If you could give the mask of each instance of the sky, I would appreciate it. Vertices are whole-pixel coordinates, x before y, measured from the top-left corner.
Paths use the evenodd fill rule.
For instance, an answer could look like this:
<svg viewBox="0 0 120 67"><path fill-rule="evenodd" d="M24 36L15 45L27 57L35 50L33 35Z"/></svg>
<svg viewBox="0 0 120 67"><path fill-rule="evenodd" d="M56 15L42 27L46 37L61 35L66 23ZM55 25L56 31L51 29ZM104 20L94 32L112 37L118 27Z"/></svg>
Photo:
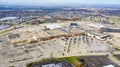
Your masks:
<svg viewBox="0 0 120 67"><path fill-rule="evenodd" d="M0 5L41 5L39 6L43 5L41 6L50 5L61 5L74 4L115 4L119 5L120 4L120 0L0 0Z"/></svg>

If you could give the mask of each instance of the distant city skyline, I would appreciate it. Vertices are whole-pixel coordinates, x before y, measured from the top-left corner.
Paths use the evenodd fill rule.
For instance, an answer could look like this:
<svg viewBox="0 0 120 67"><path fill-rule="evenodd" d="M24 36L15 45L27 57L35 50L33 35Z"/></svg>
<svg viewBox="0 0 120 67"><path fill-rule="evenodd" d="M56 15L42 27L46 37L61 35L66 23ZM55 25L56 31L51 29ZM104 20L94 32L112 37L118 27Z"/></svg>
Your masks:
<svg viewBox="0 0 120 67"><path fill-rule="evenodd" d="M69 4L74 5L87 4L115 4L119 5L120 4L120 0L0 0L0 4L3 5L30 5L43 6L47 6L60 5L71 5Z"/></svg>

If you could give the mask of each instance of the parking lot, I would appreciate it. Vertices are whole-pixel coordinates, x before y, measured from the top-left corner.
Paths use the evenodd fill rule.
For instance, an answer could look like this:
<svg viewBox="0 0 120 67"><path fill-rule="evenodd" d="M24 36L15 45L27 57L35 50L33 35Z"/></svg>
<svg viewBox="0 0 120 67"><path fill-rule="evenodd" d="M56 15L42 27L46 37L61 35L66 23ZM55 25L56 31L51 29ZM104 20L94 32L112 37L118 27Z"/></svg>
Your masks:
<svg viewBox="0 0 120 67"><path fill-rule="evenodd" d="M112 65L116 67L120 67L119 66L109 59L108 58L107 56L80 56L79 60L80 59L84 59L85 61L85 67L100 67L108 65Z"/></svg>

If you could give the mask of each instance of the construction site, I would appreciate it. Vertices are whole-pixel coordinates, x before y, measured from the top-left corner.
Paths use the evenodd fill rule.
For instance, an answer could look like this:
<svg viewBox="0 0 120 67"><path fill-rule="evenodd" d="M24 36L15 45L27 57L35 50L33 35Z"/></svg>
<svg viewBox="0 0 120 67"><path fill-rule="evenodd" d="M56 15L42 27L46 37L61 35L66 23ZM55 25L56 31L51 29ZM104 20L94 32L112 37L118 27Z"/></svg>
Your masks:
<svg viewBox="0 0 120 67"><path fill-rule="evenodd" d="M111 38L111 36L107 34L101 33L99 28L98 30L97 28L95 29L91 27L84 28L85 26L81 24L81 25L77 23L70 23L68 24L60 24L62 25L56 24L45 25L37 26L40 28L35 28L35 30L31 30L31 27L29 30L29 27L24 28L20 29L17 30L17 31L10 33L9 32L8 38L12 44L16 44L14 45L25 43L23 44L27 43L25 44L35 43L41 41L45 41L52 40L52 39L65 37L66 38L71 37L82 36L86 35L84 36L89 36L93 38L98 38L96 39L103 40L109 38ZM87 30L88 29L90 30Z"/></svg>
<svg viewBox="0 0 120 67"><path fill-rule="evenodd" d="M0 47L5 47L3 48L8 50L1 51L4 49L0 48L1 52L0 57L0 63L6 62L11 63L11 64L15 62L26 61L30 62L31 60L36 59L43 60L41 59L47 58L54 57L54 58L70 56L90 55L105 55L109 53L111 53L115 51L115 46L107 42L110 41L113 37L114 39L114 34L113 36L111 32L110 34L106 32L101 32L101 27L105 27L103 26L97 27L100 25L96 26L90 24L92 23L90 23L73 22L69 23L61 23L43 24L36 26L26 26L22 28L17 29L12 31L7 34L3 35L6 37L1 36L2 40L0 40ZM6 43L9 43L9 46L3 46L1 45L6 45ZM3 39L6 38L6 40ZM3 60L5 61L2 61Z"/></svg>

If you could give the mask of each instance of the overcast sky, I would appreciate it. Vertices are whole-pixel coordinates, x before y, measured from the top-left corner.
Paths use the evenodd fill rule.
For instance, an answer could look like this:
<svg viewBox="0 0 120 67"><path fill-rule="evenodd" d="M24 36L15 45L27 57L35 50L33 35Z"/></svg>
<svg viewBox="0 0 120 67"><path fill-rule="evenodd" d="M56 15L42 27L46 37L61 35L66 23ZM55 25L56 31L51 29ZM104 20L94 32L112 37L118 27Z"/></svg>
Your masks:
<svg viewBox="0 0 120 67"><path fill-rule="evenodd" d="M0 0L0 4L3 4L8 5L6 4L15 5L60 5L63 4L61 5L66 4L120 4L120 0Z"/></svg>

